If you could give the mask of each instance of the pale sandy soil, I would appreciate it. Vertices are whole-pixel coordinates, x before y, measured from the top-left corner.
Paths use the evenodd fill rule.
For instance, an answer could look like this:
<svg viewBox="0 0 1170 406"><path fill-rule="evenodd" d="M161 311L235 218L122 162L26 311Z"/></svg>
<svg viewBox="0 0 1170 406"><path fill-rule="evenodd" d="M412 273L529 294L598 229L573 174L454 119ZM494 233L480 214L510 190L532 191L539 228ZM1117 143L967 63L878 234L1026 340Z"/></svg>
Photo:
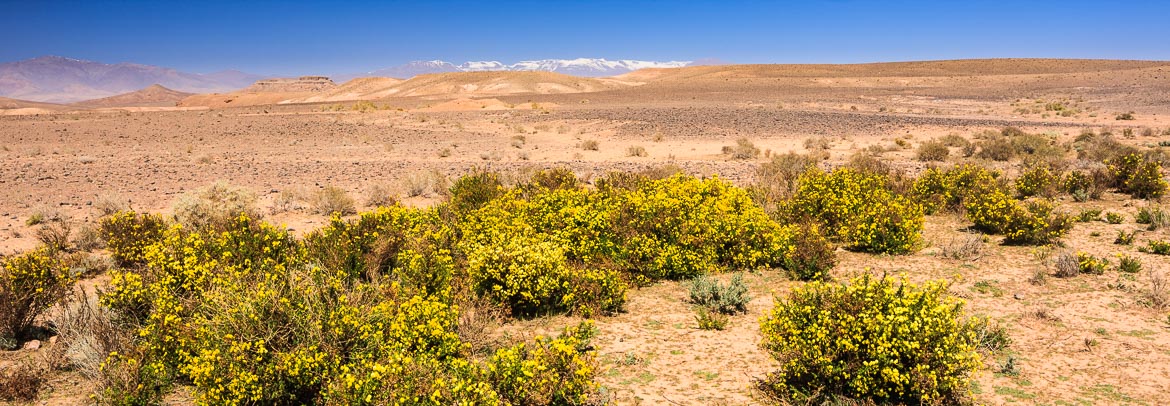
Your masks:
<svg viewBox="0 0 1170 406"><path fill-rule="evenodd" d="M35 212L55 209L83 222L95 221L94 201L114 197L129 200L135 209L165 212L180 194L220 179L253 189L267 210L282 192L308 193L328 185L342 187L364 205L367 192L377 184L405 193L407 180L433 170L452 179L477 167L520 174L533 168L568 166L587 180L613 170L635 170L672 163L695 175L716 175L742 185L752 183L755 169L766 159L737 161L721 154L721 148L745 137L770 153L805 152L804 139L828 136L832 165L871 145L889 146L902 137L914 147L927 140L954 132L965 136L1010 125L1070 140L1085 128L1123 130L1170 129L1170 64L1147 62L1024 62L1015 64L958 62L843 66L708 67L637 72L620 78L621 85L598 81L581 82L590 92L479 95L469 90L439 91L469 85L532 90L541 82L530 78L505 86L495 76L419 84L420 97L384 97L370 100L375 109L360 112L353 101L292 105L234 107L221 96L206 96L213 106L201 111L90 111L48 114L49 110L0 117L0 253L7 254L35 246L32 229L24 223ZM989 316L1007 326L1020 375L1012 377L994 373L1003 359L984 360L987 366L976 375L976 400L984 404L1170 404L1170 331L1166 310L1143 305L1150 273L1170 272L1169 259L1136 252L1149 239L1170 237L1166 230L1139 233L1134 246L1112 245L1117 230L1139 229L1132 217L1142 203L1109 193L1103 201L1059 203L1068 212L1097 207L1127 215L1123 224L1078 223L1065 241L1067 248L1106 257L1120 252L1141 258L1145 269L1131 282L1114 272L1064 279L1049 277L1042 286L1028 282L1039 269L1050 273L1049 258L1038 248L1002 246L993 236L980 259L967 262L942 258L939 249L966 234L967 221L954 215L928 216L923 250L908 256L886 257L840 251L833 277L841 280L865 271L903 273L913 280L949 279L954 293L967 299L969 313ZM775 271L760 271L747 276L754 298L746 315L734 316L727 331L698 331L683 285L669 281L631 292L626 313L597 319L601 382L618 404L753 404L752 382L776 366L758 346L758 319L795 284ZM88 386L75 374L55 375L40 405L84 403ZM323 224L325 217L294 209L270 214L268 219L303 232ZM516 332L552 332L573 321L563 316L511 322L500 329ZM912 148L883 153L883 160L913 172L923 169ZM1065 118L1043 107L1058 101L1080 111ZM383 92L402 81L367 81L363 91ZM1131 145L1155 145L1169 136L1120 138ZM403 199L410 205L430 205L440 197L431 193ZM26 351L0 354L4 363L29 355ZM645 147L646 157L626 156L629 147ZM598 141L598 151L580 149L582 141ZM1115 121L1116 114L1131 111L1137 120ZM1014 172L1017 164L982 163ZM275 103L284 95L249 99Z"/></svg>

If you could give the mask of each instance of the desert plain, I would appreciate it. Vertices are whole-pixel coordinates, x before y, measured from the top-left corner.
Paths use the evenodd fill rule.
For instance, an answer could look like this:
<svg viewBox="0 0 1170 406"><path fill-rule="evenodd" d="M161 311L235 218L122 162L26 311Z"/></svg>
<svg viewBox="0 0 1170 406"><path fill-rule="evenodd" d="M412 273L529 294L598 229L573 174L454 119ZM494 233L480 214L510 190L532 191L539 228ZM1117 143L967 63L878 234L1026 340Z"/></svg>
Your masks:
<svg viewBox="0 0 1170 406"><path fill-rule="evenodd" d="M306 199L325 187L341 188L365 211L390 197L409 206L427 207L443 200L450 181L476 170L495 171L517 181L539 169L569 167L586 185L612 171L640 171L667 166L698 177L716 176L746 188L757 182L757 169L772 156L791 152L823 154L822 168L841 166L858 154L870 155L913 177L932 166L974 163L1014 176L1027 169L1020 160L996 161L968 155L953 147L943 162L923 162L916 155L920 144L954 134L973 141L978 133L1012 127L1070 143L1084 131L1112 133L1119 142L1145 150L1170 143L1170 62L1036 59L996 59L844 65L732 65L642 70L607 78L583 78L544 72L482 72L431 74L408 78L361 78L317 87L314 80L261 84L232 93L191 95L160 88L68 106L0 99L0 255L32 250L39 243L30 216L68 217L75 228L98 221L101 207L113 204L166 215L180 196L219 180L254 191L265 220L303 234L326 224L330 216L314 212ZM951 293L966 300L966 313L987 316L1004 327L1012 340L1008 351L984 362L974 377L973 398L979 404L1170 404L1170 320L1165 307L1151 305L1147 297L1170 277L1169 257L1137 251L1145 241L1170 237L1166 228L1150 231L1133 220L1140 207L1166 205L1108 191L1098 200L1077 202L1065 195L1057 197L1058 209L1075 214L1091 208L1123 215L1119 224L1096 221L1077 223L1058 247L1002 245L998 236L989 236L974 255L956 259L943 252L972 235L969 221L957 213L927 215L921 248L908 255L875 255L838 249L832 279L843 280L865 273L903 274L913 281L948 279ZM684 281L666 281L631 290L624 312L593 318L600 333L594 342L600 366L598 381L615 404L754 404L762 402L752 385L778 366L760 346L759 319L797 283L774 269L746 273L752 299L745 314L732 316L725 331L698 329ZM1128 280L1114 271L1071 278L1036 277L1053 272L1052 253L1058 250L1082 251L1110 259L1120 252L1142 260L1143 270ZM94 385L76 372L54 372L34 404L79 404L88 402ZM556 331L578 317L558 315L504 321L494 334L518 338ZM0 352L0 365L15 363L49 350L43 348ZM742 160L724 151L743 139L762 152ZM106 286L109 276L101 272L78 283L87 290ZM1113 244L1118 231L1140 230L1133 246ZM167 396L170 404L191 403L190 387Z"/></svg>

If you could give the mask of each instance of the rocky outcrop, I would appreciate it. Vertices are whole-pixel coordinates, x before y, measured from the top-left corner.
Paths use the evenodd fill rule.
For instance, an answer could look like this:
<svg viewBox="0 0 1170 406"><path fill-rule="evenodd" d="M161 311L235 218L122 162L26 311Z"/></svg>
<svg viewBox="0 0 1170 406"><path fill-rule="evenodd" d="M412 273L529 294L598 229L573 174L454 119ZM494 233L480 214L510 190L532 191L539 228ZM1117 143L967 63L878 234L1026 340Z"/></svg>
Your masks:
<svg viewBox="0 0 1170 406"><path fill-rule="evenodd" d="M260 80L256 82L252 85L242 90L242 92L249 93L294 92L318 92L332 90L338 86L329 78L324 76L302 76L297 78L276 78Z"/></svg>

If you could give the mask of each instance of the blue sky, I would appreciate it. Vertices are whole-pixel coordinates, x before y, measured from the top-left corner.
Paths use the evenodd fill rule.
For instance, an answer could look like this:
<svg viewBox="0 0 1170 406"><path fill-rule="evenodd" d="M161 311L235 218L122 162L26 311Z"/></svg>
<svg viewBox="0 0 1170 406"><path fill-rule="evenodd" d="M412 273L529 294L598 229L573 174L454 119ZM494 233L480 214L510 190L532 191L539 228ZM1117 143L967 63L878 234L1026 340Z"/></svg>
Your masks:
<svg viewBox="0 0 1170 406"><path fill-rule="evenodd" d="M417 60L441 59L457 63L470 60L497 60L507 63L528 59L598 57L611 59L686 60L713 58L732 63L840 63L998 57L1051 57L1170 60L1170 2L1162 1L895 1L506 1L375 1L359 2L255 1L33 1L0 0L0 25L9 36L0 48L0 62L55 55L109 62L135 62L205 73L229 68L268 74L293 74L361 72Z"/></svg>

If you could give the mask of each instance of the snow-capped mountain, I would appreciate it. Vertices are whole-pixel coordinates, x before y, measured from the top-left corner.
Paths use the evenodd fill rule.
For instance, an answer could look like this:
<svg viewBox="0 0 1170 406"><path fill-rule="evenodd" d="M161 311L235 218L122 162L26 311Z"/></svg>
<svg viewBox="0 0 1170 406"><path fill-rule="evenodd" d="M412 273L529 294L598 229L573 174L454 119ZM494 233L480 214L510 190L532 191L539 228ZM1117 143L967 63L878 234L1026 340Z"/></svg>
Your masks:
<svg viewBox="0 0 1170 406"><path fill-rule="evenodd" d="M552 59L525 61L510 64L506 64L496 61L469 61L457 65L449 62L439 60L425 61L415 61L402 65L377 70L361 74L337 75L333 77L343 80L361 76L380 76L400 78L409 78L417 75L429 73L486 71L548 71L577 76L596 77L612 76L646 68L672 68L690 66L692 61L672 61L610 60L602 58L579 58L575 59Z"/></svg>

